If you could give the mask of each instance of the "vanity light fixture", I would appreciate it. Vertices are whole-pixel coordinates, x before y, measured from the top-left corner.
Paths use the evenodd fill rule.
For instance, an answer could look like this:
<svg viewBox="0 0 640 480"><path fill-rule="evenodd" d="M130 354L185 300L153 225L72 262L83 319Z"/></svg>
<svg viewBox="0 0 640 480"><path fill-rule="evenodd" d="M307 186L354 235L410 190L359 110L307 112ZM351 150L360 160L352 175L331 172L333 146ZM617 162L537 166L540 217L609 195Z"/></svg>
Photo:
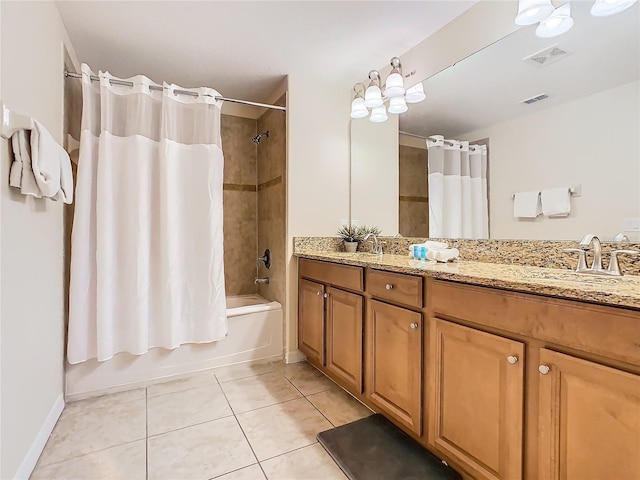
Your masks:
<svg viewBox="0 0 640 480"><path fill-rule="evenodd" d="M519 0L519 6L517 15L515 19L515 23L522 26L535 24L546 18L553 13L554 9L553 5L551 4L551 0Z"/></svg>
<svg viewBox="0 0 640 480"><path fill-rule="evenodd" d="M406 90L405 99L408 104L418 103L426 99L426 96L424 92L424 87L422 82L419 83L411 87Z"/></svg>
<svg viewBox="0 0 640 480"><path fill-rule="evenodd" d="M363 118L369 115L368 109L365 105L365 101L363 97L364 89L364 84L359 83L354 86L355 96L351 106L351 118L357 119L358 118Z"/></svg>
<svg viewBox="0 0 640 480"><path fill-rule="evenodd" d="M574 22L570 14L570 3L567 3L554 10L554 12L548 17L540 22L536 30L536 36L543 38L548 38L558 36L565 33L572 28Z"/></svg>
<svg viewBox="0 0 640 480"><path fill-rule="evenodd" d="M422 82L405 90L401 63L399 58L393 57L390 62L392 69L382 88L379 71L373 70L369 73L369 83L366 89L362 83L354 85L355 96L351 105L351 118L363 118L368 115L368 109L371 109L370 122L381 123L388 119L387 113L402 114L408 110L407 104L421 102L426 98ZM384 104L389 101L388 111Z"/></svg>
<svg viewBox="0 0 640 480"><path fill-rule="evenodd" d="M364 101L364 105L368 108L374 108L383 105L382 93L380 87L380 79L379 72L375 70L371 70L369 74L370 81L365 93Z"/></svg>
<svg viewBox="0 0 640 480"><path fill-rule="evenodd" d="M625 10L633 5L637 0L596 0L591 10L591 15L598 17L608 16L616 14Z"/></svg>
<svg viewBox="0 0 640 480"><path fill-rule="evenodd" d="M523 26L540 22L535 32L537 36L543 38L555 37L567 32L573 25L573 20L570 14L570 1L555 9L554 10L551 0L519 0L519 5L518 12L515 18L515 24ZM632 6L638 0L596 0L591 9L591 15L598 17L608 16L616 14L625 10Z"/></svg>

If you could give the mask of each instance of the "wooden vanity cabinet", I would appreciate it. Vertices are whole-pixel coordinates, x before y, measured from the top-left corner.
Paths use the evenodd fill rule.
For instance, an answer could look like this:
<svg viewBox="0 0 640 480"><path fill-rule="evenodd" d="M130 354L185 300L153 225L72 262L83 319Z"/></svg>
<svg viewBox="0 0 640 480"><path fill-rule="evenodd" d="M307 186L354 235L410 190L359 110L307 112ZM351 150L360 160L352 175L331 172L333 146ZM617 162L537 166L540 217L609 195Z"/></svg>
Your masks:
<svg viewBox="0 0 640 480"><path fill-rule="evenodd" d="M640 312L431 279L427 286L430 348L426 352L428 392L427 412L428 446L470 477L477 479L629 480L640 478L640 318Z"/></svg>
<svg viewBox="0 0 640 480"><path fill-rule="evenodd" d="M421 413L422 409L422 315L414 311L374 300L370 300L367 318L367 380L366 396L373 404L419 437L422 433Z"/></svg>
<svg viewBox="0 0 640 480"><path fill-rule="evenodd" d="M608 479L631 480L640 478L640 376L546 349L541 349L539 375L539 425L538 476L545 479L592 480Z"/></svg>
<svg viewBox="0 0 640 480"><path fill-rule="evenodd" d="M365 339L366 349L366 397L375 407L386 414L417 437L422 436L422 409L423 387L422 378L423 356L423 317L421 311L423 304L423 277L387 272L368 268L366 275L366 289L368 296L367 318Z"/></svg>
<svg viewBox="0 0 640 480"><path fill-rule="evenodd" d="M310 362L319 365L325 365L325 334L324 305L325 285L317 282L301 278L299 284L298 316L299 320L298 334L299 338L299 348L307 357Z"/></svg>
<svg viewBox="0 0 640 480"><path fill-rule="evenodd" d="M454 459L476 478L491 479L522 479L523 443L524 345L519 342L433 317L430 320L430 353L427 360L431 394L429 399L428 444L441 452L446 452L449 458Z"/></svg>
<svg viewBox="0 0 640 480"><path fill-rule="evenodd" d="M363 268L301 259L299 265L298 332L298 341L300 350L307 355L308 361L320 369L350 391L357 394L362 393L363 383L363 341L364 299L361 293L363 288Z"/></svg>

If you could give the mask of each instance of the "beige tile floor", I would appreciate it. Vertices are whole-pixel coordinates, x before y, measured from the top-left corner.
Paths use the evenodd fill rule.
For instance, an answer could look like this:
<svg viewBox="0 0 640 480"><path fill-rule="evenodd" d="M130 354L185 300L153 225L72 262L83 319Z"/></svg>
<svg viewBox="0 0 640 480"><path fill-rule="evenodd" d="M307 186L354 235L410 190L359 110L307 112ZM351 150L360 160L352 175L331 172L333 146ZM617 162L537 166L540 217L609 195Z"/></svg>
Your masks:
<svg viewBox="0 0 640 480"><path fill-rule="evenodd" d="M32 475L31 479L113 479L132 480L137 479L206 480L214 478L224 480L345 480L345 476L316 440L316 433L371 415L370 411L305 362L291 365L276 363L224 367L177 380L67 404Z"/></svg>

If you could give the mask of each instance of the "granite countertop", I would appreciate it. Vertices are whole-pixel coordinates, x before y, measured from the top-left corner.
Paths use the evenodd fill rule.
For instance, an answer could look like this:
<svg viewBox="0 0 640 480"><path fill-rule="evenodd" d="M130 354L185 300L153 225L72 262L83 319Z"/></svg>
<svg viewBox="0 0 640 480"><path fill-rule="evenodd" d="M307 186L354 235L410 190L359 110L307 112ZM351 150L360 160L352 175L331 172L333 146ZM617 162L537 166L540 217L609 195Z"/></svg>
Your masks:
<svg viewBox="0 0 640 480"><path fill-rule="evenodd" d="M630 275L619 277L612 277L582 274L578 274L570 270L489 263L461 260L448 263L437 263L429 261L416 261L407 256L390 254L374 255L367 253L354 253L322 251L304 252L295 252L298 257L380 269L387 271L428 276L435 278L549 296L629 308L640 310L640 276Z"/></svg>

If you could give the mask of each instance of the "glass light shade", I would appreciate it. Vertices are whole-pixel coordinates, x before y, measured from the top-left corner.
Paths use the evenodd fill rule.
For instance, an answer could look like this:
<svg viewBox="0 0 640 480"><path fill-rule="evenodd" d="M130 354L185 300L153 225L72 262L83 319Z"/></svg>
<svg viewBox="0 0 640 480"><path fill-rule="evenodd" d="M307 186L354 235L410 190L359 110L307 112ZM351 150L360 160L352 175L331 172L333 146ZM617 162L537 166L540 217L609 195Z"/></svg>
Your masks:
<svg viewBox="0 0 640 480"><path fill-rule="evenodd" d="M385 96L389 98L401 97L405 94L405 90L402 76L396 71L395 73L391 73L388 77L386 81Z"/></svg>
<svg viewBox="0 0 640 480"><path fill-rule="evenodd" d="M519 0L519 6L517 15L515 19L516 25L531 25L540 22L553 13L554 9L553 5L551 4L551 0Z"/></svg>
<svg viewBox="0 0 640 480"><path fill-rule="evenodd" d="M542 21L540 23L536 29L536 36L543 38L548 38L558 36L565 33L572 28L574 22L570 14L570 4L566 2L566 4L554 10L554 12L549 17Z"/></svg>
<svg viewBox="0 0 640 480"><path fill-rule="evenodd" d="M384 104L381 105L373 108L371 113L370 120L371 122L376 123L380 123L385 122L388 118L385 106L384 107Z"/></svg>
<svg viewBox="0 0 640 480"><path fill-rule="evenodd" d="M424 88L421 82L407 89L405 97L406 103L412 104L414 103L418 103L426 99L426 96L424 92Z"/></svg>
<svg viewBox="0 0 640 480"><path fill-rule="evenodd" d="M596 0L591 10L591 15L599 17L613 15L618 13L632 6L637 0Z"/></svg>
<svg viewBox="0 0 640 480"><path fill-rule="evenodd" d="M383 102L380 88L374 85L370 85L367 89L365 93L364 105L368 108L374 108L383 105Z"/></svg>
<svg viewBox="0 0 640 480"><path fill-rule="evenodd" d="M362 118L367 117L369 113L364 103L364 99L360 97L356 97L352 102L351 107L351 118L357 119L358 118Z"/></svg>
<svg viewBox="0 0 640 480"><path fill-rule="evenodd" d="M405 101L404 97L391 97L389 105L388 112L394 114L401 114L407 111L408 109L407 105Z"/></svg>

